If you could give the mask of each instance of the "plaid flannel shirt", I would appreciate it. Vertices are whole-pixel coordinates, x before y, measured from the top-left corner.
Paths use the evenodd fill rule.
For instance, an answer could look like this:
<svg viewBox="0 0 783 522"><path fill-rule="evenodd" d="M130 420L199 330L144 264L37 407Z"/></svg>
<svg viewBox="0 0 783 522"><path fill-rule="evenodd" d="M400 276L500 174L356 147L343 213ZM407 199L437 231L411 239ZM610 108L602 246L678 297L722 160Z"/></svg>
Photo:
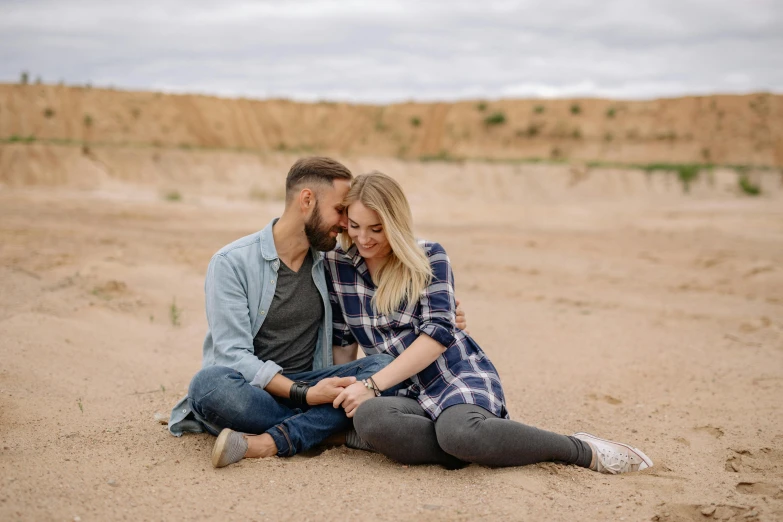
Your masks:
<svg viewBox="0 0 783 522"><path fill-rule="evenodd" d="M333 314L333 345L346 346L357 342L366 354L384 353L397 357L423 333L447 348L431 365L410 378L410 385L396 393L416 399L432 419L436 419L445 408L457 404L476 404L502 418L508 418L501 382L495 368L475 341L464 332L454 326L455 311L454 282L449 259L440 243L420 242L431 264L433 275L430 283L418 300L402 303L390 317L373 310L371 301L376 289L365 263L354 244L347 252L339 248L325 254L326 277Z"/></svg>

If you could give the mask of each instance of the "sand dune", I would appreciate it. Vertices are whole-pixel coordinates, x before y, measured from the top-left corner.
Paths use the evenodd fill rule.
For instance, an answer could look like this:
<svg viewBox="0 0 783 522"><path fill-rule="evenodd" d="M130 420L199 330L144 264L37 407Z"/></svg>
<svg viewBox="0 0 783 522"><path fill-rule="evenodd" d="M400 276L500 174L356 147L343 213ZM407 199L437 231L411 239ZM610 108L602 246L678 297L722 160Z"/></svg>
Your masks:
<svg viewBox="0 0 783 522"><path fill-rule="evenodd" d="M530 158L633 163L686 162L783 166L783 96L763 93L740 96L722 95L639 101L593 99L551 100L518 99L437 103L405 103L380 106L325 102L301 103L284 100L254 100L46 85L4 85L0 85L0 139L33 137L46 140L102 142L128 146L249 149L264 151L320 152L358 156L390 156L408 159L429 156L468 158Z"/></svg>

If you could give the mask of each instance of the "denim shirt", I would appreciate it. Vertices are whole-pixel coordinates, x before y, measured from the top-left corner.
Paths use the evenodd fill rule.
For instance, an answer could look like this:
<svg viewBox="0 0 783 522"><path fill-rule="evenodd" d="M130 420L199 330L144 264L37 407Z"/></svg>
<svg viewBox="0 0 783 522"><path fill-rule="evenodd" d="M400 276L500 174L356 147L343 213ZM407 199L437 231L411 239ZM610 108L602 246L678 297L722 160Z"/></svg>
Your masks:
<svg viewBox="0 0 783 522"><path fill-rule="evenodd" d="M262 361L254 353L253 340L267 316L275 293L278 271L280 263L274 242L272 227L278 219L274 219L261 231L242 238L224 247L213 256L208 267L205 283L205 299L208 330L203 346L202 368L216 365L229 367L240 372L250 384L263 389L282 368L272 360ZM332 312L325 280L323 254L311 248L309 254L313 257L312 278L323 300L324 312L314 356L313 370L333 366L332 345ZM169 430L173 435L180 436L186 432L204 432L200 422L186 418L191 410L186 396L173 408L169 422Z"/></svg>

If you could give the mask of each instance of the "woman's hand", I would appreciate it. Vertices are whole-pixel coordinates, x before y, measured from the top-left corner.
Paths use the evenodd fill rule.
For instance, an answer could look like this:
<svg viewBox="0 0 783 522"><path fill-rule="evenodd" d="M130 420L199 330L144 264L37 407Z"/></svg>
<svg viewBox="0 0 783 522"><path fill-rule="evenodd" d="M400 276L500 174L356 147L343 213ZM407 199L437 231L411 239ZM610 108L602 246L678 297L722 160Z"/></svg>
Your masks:
<svg viewBox="0 0 783 522"><path fill-rule="evenodd" d="M366 387L362 382L357 382L345 388L332 403L335 408L342 406L346 413L347 417L351 418L360 404L369 399L375 397L374 392Z"/></svg>

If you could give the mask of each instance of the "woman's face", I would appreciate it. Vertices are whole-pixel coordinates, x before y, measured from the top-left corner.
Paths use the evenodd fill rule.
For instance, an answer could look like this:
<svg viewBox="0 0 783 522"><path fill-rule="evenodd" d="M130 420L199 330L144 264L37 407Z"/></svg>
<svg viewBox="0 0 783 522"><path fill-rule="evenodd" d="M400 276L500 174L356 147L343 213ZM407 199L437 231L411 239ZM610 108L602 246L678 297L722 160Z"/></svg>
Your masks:
<svg viewBox="0 0 783 522"><path fill-rule="evenodd" d="M368 208L360 202L356 201L349 206L347 211L348 219L348 235L357 246L359 254L366 259L380 259L388 256L391 251L391 247L385 233L380 217L377 212Z"/></svg>

